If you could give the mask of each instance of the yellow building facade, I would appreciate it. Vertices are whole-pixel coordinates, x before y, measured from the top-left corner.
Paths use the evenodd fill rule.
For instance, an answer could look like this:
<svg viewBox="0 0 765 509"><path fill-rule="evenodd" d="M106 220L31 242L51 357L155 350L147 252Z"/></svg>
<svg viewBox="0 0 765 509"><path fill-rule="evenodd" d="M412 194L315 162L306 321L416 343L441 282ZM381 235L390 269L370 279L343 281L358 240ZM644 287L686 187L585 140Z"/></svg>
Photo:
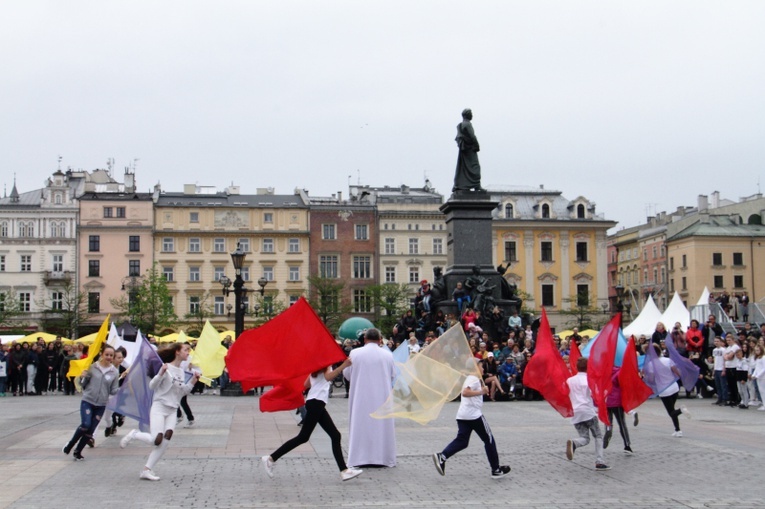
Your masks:
<svg viewBox="0 0 765 509"><path fill-rule="evenodd" d="M223 275L234 281L235 275L230 254L239 247L247 254L241 274L249 291L245 304L245 328L251 327L258 317L272 312L274 302L278 300L281 306L288 306L305 293L309 268L309 208L301 195L276 195L266 190L254 195L240 195L237 188L229 188L226 192L214 193L192 186L185 186L184 193L160 193L155 205L154 255L159 270L164 275L171 293L176 314L192 330L199 326L190 315L199 314L200 309L211 314L210 321L220 330L234 328L234 294L224 295L220 280ZM261 278L267 281L261 298L258 282Z"/></svg>
<svg viewBox="0 0 765 509"><path fill-rule="evenodd" d="M540 189L531 191L499 192L491 191L492 199L500 203L493 217L493 242L495 263L504 267L504 277L526 294L525 308L534 310L534 315L539 315L544 306L553 327L565 326L570 317L559 316L557 312L575 307L577 298L588 301L590 306L599 307L608 302L608 290L606 248L606 231L616 224L595 213L595 205L582 196L569 201L558 191Z"/></svg>

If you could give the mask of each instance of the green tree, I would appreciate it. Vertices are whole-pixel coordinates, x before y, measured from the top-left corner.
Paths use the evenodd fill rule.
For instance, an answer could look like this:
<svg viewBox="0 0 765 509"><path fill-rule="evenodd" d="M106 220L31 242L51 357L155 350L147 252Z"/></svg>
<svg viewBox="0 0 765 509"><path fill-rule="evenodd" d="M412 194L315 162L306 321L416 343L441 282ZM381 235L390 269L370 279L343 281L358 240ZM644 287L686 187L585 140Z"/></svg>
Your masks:
<svg viewBox="0 0 765 509"><path fill-rule="evenodd" d="M70 338L79 338L80 327L89 317L87 302L87 294L79 290L70 280L62 288L54 288L38 305L42 310L41 326L44 331ZM58 294L54 297L53 293Z"/></svg>
<svg viewBox="0 0 765 509"><path fill-rule="evenodd" d="M145 334L152 334L167 328L175 328L178 318L174 311L172 300L165 277L159 272L156 262L145 274L137 287L130 289L127 296L122 296L117 299L111 299L110 302L123 318L127 318L133 326L139 329Z"/></svg>
<svg viewBox="0 0 765 509"><path fill-rule="evenodd" d="M563 299L566 302L570 303L570 309L561 309L559 312L560 315L570 317L566 324L572 327L577 327L581 330L592 328L598 328L595 317L599 318L602 311L593 301L587 292L581 292L575 296Z"/></svg>
<svg viewBox="0 0 765 509"><path fill-rule="evenodd" d="M260 296L259 293L252 293L249 295L254 295L253 310L252 314L254 318L254 323L252 327L257 327L279 314L283 311L287 309L288 305L283 300L275 298L275 294ZM245 319L245 329L249 328L248 327L247 321ZM252 296L249 300L253 300Z"/></svg>
<svg viewBox="0 0 765 509"><path fill-rule="evenodd" d="M310 285L309 296L309 302L320 318L330 331L336 331L342 323L342 321L353 311L353 306L347 299L343 299L343 291L345 284L341 279L321 277L317 275L307 277Z"/></svg>
<svg viewBox="0 0 765 509"><path fill-rule="evenodd" d="M209 292L205 292L201 297L195 311L185 314L184 317L188 322L189 329L196 330L198 335L203 329L205 324L210 318L214 317L214 308L211 302Z"/></svg>
<svg viewBox="0 0 765 509"><path fill-rule="evenodd" d="M370 285L366 290L371 297L375 315L374 323L379 327L384 336L391 337L394 325L398 322L400 315L410 308L410 290L407 284L386 283L378 285Z"/></svg>
<svg viewBox="0 0 765 509"><path fill-rule="evenodd" d="M26 313L21 310L20 302L13 291L11 290L4 292L0 292L0 327L7 333L23 333L26 327L26 324L23 319Z"/></svg>

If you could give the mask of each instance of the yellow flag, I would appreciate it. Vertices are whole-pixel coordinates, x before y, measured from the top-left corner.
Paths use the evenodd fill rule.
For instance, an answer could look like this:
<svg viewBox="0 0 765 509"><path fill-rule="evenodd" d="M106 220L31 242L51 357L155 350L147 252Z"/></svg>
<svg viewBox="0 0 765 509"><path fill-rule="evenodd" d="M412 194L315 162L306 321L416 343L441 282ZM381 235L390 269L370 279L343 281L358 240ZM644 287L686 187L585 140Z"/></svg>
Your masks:
<svg viewBox="0 0 765 509"><path fill-rule="evenodd" d="M445 403L456 398L461 391L464 380L467 375L481 376L461 326L457 324L448 330L435 341L418 353L413 355L403 364L396 363L401 372L394 384L391 394L386 402L370 416L376 418L402 417L424 424L436 419Z"/></svg>
<svg viewBox="0 0 765 509"><path fill-rule="evenodd" d="M221 339L218 333L211 324L207 321L199 338L194 352L193 363L201 369L203 377L201 381L209 386L212 379L218 378L222 373L225 366L225 357L228 351L221 343Z"/></svg>
<svg viewBox="0 0 765 509"><path fill-rule="evenodd" d="M67 377L79 377L83 372L89 368L92 363L94 358L101 350L102 346L106 341L108 336L110 315L108 315L101 326L95 340L90 346L88 350L88 356L83 359L70 361L69 371L67 373Z"/></svg>

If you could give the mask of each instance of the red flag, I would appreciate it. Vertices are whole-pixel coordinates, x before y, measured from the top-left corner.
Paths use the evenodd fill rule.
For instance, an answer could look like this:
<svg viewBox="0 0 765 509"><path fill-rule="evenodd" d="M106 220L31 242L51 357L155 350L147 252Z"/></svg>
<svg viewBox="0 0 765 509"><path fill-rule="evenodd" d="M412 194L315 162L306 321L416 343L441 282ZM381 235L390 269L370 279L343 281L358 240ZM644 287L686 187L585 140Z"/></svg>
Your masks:
<svg viewBox="0 0 765 509"><path fill-rule="evenodd" d="M621 315L617 313L614 317L600 332L590 351L587 370L588 385L591 391L594 403L598 408L598 414L599 420L610 426L607 409L606 398L612 387L612 376Z"/></svg>
<svg viewBox="0 0 765 509"><path fill-rule="evenodd" d="M653 393L652 389L645 384L639 374L638 368L637 357L634 340L634 337L631 337L625 350L621 368L618 377L619 384L621 388L622 402L622 406L625 411L629 412L635 409L650 397Z"/></svg>
<svg viewBox="0 0 765 509"><path fill-rule="evenodd" d="M579 348L576 342L572 340L569 346L570 351L569 356L569 363L571 374L575 375L579 372L576 366L577 362L581 355Z"/></svg>
<svg viewBox="0 0 765 509"><path fill-rule="evenodd" d="M267 412L296 409L305 403L302 396L303 384L309 374L345 359L346 355L335 341L333 336L304 298L300 298L297 302L280 314L260 327L243 332L232 346L226 357L226 363L231 380L241 382L244 391L257 387L273 385L273 389L260 398L260 411Z"/></svg>
<svg viewBox="0 0 765 509"><path fill-rule="evenodd" d="M550 405L564 417L573 417L573 409L568 395L569 391L566 381L571 375L554 343L551 331L545 310L543 308L540 327L538 331L535 350L524 371L522 380L523 384L538 391Z"/></svg>

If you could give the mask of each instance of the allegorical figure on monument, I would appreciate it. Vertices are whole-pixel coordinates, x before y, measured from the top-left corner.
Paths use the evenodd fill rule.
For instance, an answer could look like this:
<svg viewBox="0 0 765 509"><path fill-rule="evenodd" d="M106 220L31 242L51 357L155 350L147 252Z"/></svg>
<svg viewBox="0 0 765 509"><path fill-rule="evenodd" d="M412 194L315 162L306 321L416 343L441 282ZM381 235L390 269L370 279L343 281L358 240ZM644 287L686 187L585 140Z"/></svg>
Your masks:
<svg viewBox="0 0 765 509"><path fill-rule="evenodd" d="M469 108L462 111L462 121L457 127L457 136L455 140L459 148L458 160L455 174L453 191L466 191L473 190L478 191L482 190L480 183L481 177L480 165L477 155L480 149L479 144L474 132L471 121L472 119L472 112Z"/></svg>

